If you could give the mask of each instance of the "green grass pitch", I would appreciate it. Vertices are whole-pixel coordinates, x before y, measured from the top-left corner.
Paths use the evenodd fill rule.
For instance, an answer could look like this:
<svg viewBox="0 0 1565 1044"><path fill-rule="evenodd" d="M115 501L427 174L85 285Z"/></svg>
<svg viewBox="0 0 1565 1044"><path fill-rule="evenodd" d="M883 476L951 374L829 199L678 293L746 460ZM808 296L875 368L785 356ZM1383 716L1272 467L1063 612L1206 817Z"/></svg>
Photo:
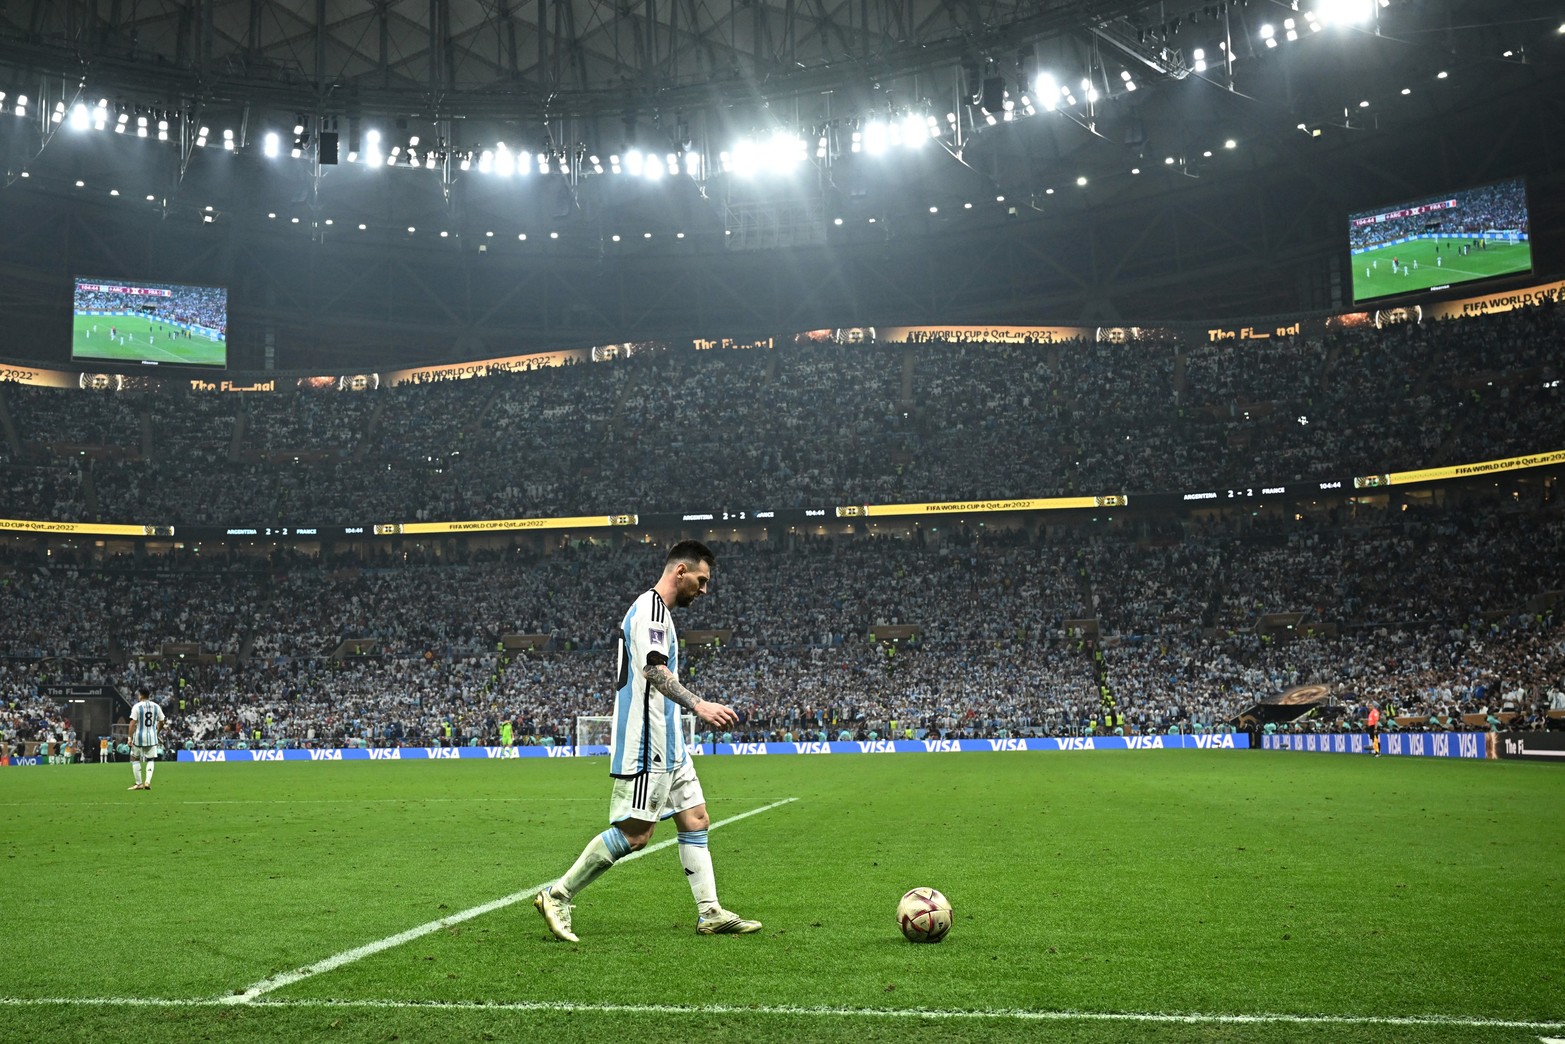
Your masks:
<svg viewBox="0 0 1565 1044"><path fill-rule="evenodd" d="M1439 241L1416 240L1352 255L1350 259L1354 301L1360 301L1418 292L1438 286L1455 285L1474 280L1530 270L1532 266L1529 242L1511 244L1492 242L1483 250L1472 248L1466 256L1460 254L1460 245L1469 239L1444 239ZM1399 260L1399 270L1394 274L1391 267L1393 257Z"/></svg>
<svg viewBox="0 0 1565 1044"><path fill-rule="evenodd" d="M139 316L112 316L75 314L73 325L73 359L119 362L136 362L146 359L169 365L226 366L226 341L193 330L188 337L178 327ZM118 337L110 338L111 326L117 331Z"/></svg>
<svg viewBox="0 0 1565 1044"><path fill-rule="evenodd" d="M357 956L351 951L534 887L560 874L604 823L609 786L603 759L159 765L152 792L128 792L129 765L0 769L1 1016L8 1039L191 1041L745 1040L984 1041L1526 1042L1565 1034L1565 781L1557 766L1256 751L1138 751L704 758L699 764L714 823L791 797L793 801L712 830L711 847L722 901L766 926L752 937L697 937L691 896L672 846L618 866L577 898L578 945L555 942L525 899ZM915 946L900 938L892 914L901 892L934 885L953 899L956 926L941 945ZM231 1001L268 977L316 969L245 1004Z"/></svg>

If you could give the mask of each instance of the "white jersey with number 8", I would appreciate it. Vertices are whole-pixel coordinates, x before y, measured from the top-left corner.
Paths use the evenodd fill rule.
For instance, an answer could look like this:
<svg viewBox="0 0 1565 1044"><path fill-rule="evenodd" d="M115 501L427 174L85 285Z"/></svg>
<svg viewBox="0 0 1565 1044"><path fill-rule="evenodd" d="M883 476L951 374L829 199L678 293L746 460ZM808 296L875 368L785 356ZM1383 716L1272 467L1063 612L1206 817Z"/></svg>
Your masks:
<svg viewBox="0 0 1565 1044"><path fill-rule="evenodd" d="M166 718L161 706L150 700L141 700L132 707L130 745L138 747L154 747L158 746L157 728Z"/></svg>

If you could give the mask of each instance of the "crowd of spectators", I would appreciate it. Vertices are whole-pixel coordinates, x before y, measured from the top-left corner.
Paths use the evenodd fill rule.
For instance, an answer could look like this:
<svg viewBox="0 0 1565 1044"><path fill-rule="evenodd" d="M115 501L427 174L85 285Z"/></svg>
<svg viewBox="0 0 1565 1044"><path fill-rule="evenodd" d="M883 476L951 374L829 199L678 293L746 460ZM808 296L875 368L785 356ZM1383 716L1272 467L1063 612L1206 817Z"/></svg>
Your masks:
<svg viewBox="0 0 1565 1044"><path fill-rule="evenodd" d="M676 512L734 506L781 508L1108 493L1151 493L1337 478L1483 460L1550 449L1561 401L1557 352L1565 312L1552 304L1490 317L1193 347L1155 339L1129 343L805 345L766 350L652 350L598 364L540 369L353 393L291 389L245 396L175 386L125 393L4 387L19 444L0 481L30 513L58 513L53 520L232 526L364 524L377 522ZM118 450L82 457L83 475L60 471L47 446L84 441Z"/></svg>
<svg viewBox="0 0 1565 1044"><path fill-rule="evenodd" d="M1420 211L1376 222L1354 225L1350 228L1350 244L1356 251L1422 234L1461 238L1490 231L1527 233L1529 225L1525 187L1521 180L1513 179L1474 189L1464 190L1454 195L1456 207Z"/></svg>
<svg viewBox="0 0 1565 1044"><path fill-rule="evenodd" d="M735 739L1029 736L1078 734L1104 725L1105 695L1128 733L1221 729L1251 705L1307 683L1327 686L1335 702L1355 709L1369 702L1456 728L1463 714L1519 714L1528 725L1565 706L1565 633L1548 594L1565 589L1565 528L1556 512L1465 505L1382 514L1345 526L1298 521L1287 538L1260 526L1192 526L1182 539L1158 541L1089 528L948 528L944 535L806 537L720 544L712 592L679 615L681 633L720 632L722 642L690 646L683 675L692 688L736 707ZM58 709L40 698L33 663L113 681L126 692L146 683L169 702L171 745L414 745L497 740L504 722L520 740L571 743L577 716L610 712L610 668L619 614L659 566L659 547L628 541L567 543L543 553L492 549L403 558L339 554L326 561L286 552L270 558L39 560L12 550L0 567L0 616L22 624L4 631L0 726L12 740L58 727ZM507 648L506 635L535 635L536 650ZM198 643L201 655L166 656L172 642ZM1265 613L1291 613L1292 628L1267 627Z"/></svg>
<svg viewBox="0 0 1565 1044"><path fill-rule="evenodd" d="M807 345L767 351L647 351L602 364L537 369L365 392L204 393L171 384L124 394L0 386L0 488L9 518L240 525L673 512L723 506L793 507L1163 490L1367 474L1558 448L1560 312L1551 306L1471 320L1194 348L1169 342L1031 344ZM1427 717L1513 712L1534 723L1561 699L1562 633L1549 600L1565 586L1565 524L1549 506L1452 497L1443 507L1412 500L1344 517L1182 519L1106 531L1083 523L926 526L905 537L784 535L721 546L713 593L679 616L681 631L722 631L721 646L691 648L690 681L739 709L741 738L1066 734L1095 727L1110 696L1129 731L1219 728L1247 706L1299 684L1325 684L1346 704L1373 700ZM569 742L577 715L608 711L608 667L618 615L656 568L658 549L630 540L422 551L226 552L109 557L61 548L0 551L0 730L12 739L59 728L58 711L37 694L42 670L100 677L129 690L146 682L173 702L175 743L383 744L495 738L506 721L518 736ZM504 652L504 635L538 635L538 652ZM869 638L886 624L918 631L894 644ZM167 643L196 643L199 656L170 661ZM1268 630L1275 613L1297 617L1293 634Z"/></svg>
<svg viewBox="0 0 1565 1044"><path fill-rule="evenodd" d="M87 290L78 288L74 295L74 309L78 314L91 312L145 316L167 322L213 330L222 336L226 331L227 305L227 290L222 288L191 286L176 284L143 284L148 289L167 293L137 293L113 289Z"/></svg>

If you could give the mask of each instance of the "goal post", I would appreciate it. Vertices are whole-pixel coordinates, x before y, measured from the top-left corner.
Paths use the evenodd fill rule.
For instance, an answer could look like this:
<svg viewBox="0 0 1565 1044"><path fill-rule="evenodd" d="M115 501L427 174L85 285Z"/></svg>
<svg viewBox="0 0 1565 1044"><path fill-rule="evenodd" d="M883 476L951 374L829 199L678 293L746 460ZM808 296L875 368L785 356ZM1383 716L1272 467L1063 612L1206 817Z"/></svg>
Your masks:
<svg viewBox="0 0 1565 1044"><path fill-rule="evenodd" d="M612 734L612 717L604 715L578 715L575 722L574 751L575 756L608 755ZM696 736L697 719L692 715L680 714L681 724L687 748L699 752Z"/></svg>

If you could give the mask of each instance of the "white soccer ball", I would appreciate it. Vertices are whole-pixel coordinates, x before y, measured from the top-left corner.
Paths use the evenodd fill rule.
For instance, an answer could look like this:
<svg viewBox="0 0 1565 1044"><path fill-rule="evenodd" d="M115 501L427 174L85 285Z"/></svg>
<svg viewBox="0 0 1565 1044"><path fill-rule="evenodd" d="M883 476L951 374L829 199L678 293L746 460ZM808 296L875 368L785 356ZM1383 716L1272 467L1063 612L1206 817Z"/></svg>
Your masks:
<svg viewBox="0 0 1565 1044"><path fill-rule="evenodd" d="M938 943L946 936L952 926L952 908L948 899L938 890L928 887L920 887L909 890L902 896L897 909L897 920L902 933L909 941L917 943Z"/></svg>

